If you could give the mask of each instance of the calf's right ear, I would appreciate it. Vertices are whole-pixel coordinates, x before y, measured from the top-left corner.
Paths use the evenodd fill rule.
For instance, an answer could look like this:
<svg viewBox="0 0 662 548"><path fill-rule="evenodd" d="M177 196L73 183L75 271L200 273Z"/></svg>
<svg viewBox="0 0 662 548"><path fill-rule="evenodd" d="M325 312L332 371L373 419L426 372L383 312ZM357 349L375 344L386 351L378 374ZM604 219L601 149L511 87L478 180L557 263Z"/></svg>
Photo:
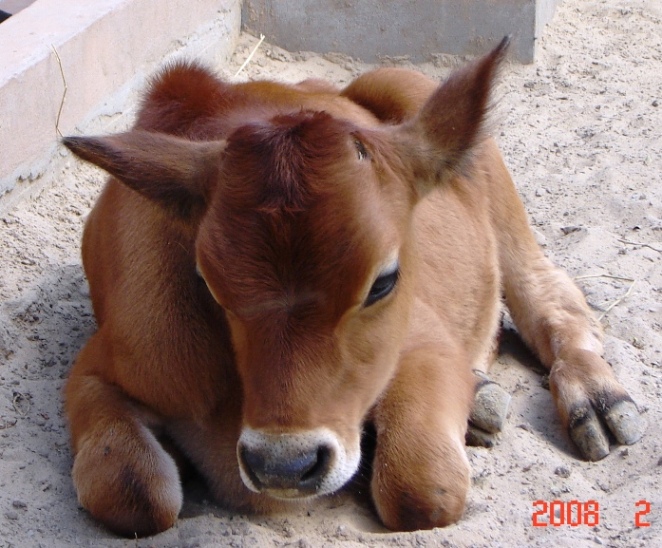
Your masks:
<svg viewBox="0 0 662 548"><path fill-rule="evenodd" d="M205 207L218 177L225 141L197 142L169 135L138 130L107 136L85 137L65 137L62 143L79 157L105 170L120 181L175 215L187 219L197 210Z"/></svg>

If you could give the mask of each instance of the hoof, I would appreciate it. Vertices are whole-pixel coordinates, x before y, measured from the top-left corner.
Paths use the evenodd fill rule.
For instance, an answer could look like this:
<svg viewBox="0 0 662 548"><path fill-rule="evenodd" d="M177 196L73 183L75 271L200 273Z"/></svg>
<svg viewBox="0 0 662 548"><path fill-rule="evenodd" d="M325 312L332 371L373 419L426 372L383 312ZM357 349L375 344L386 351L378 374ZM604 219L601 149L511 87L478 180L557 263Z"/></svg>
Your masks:
<svg viewBox="0 0 662 548"><path fill-rule="evenodd" d="M642 438L645 427L644 421L640 415L636 405L629 397L625 396L610 405L606 405L598 400L597 404L587 402L572 409L569 415L568 429L571 438L579 450L584 460L597 461L607 456L610 451L610 442L607 428L614 436L619 444L632 445Z"/></svg>
<svg viewBox="0 0 662 548"><path fill-rule="evenodd" d="M600 460L607 456L610 452L608 436L595 411L589 406L575 409L570 415L569 433L572 440L585 460L594 461Z"/></svg>
<svg viewBox="0 0 662 548"><path fill-rule="evenodd" d="M497 384L489 379L490 378L481 373L476 375L480 378L477 384L472 412L471 411L470 421L472 425L488 433L493 434L500 432L503 428L507 417L511 396Z"/></svg>
<svg viewBox="0 0 662 548"><path fill-rule="evenodd" d="M496 444L496 434L492 434L471 425L469 425L465 438L465 442L467 446L491 448Z"/></svg>
<svg viewBox="0 0 662 548"><path fill-rule="evenodd" d="M619 444L625 444L630 445L635 443L643 437L645 426L644 421L640 415L636 405L633 401L626 400L622 400L613 405L609 411L605 414L605 420L609 428L616 438Z"/></svg>

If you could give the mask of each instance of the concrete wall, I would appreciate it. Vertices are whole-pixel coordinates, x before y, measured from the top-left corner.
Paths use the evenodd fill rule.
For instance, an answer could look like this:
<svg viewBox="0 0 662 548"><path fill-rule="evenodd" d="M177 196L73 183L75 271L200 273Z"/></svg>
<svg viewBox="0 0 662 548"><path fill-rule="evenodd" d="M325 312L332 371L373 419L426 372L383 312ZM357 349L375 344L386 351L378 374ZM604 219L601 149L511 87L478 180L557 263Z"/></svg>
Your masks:
<svg viewBox="0 0 662 548"><path fill-rule="evenodd" d="M39 180L57 150L56 122L64 91L61 69L54 51L59 55L66 80L67 91L59 123L62 134L76 133L77 128L103 130L104 119L115 118L127 110L127 98L168 56L187 55L217 64L228 58L234 50L240 28L241 0L63 0L38 0L0 25L0 209L8 207L25 191L35 186L30 181ZM96 129L90 126L91 119L96 119Z"/></svg>
<svg viewBox="0 0 662 548"><path fill-rule="evenodd" d="M242 25L253 32L265 34L268 41L291 51L306 50L320 52L340 52L371 63L385 56L408 56L414 61L427 61L434 53L453 54L480 54L499 42L507 34L513 34L512 55L521 62L529 63L534 60L535 40L541 33L545 24L549 21L559 0L277 0L245 0L242 13Z"/></svg>

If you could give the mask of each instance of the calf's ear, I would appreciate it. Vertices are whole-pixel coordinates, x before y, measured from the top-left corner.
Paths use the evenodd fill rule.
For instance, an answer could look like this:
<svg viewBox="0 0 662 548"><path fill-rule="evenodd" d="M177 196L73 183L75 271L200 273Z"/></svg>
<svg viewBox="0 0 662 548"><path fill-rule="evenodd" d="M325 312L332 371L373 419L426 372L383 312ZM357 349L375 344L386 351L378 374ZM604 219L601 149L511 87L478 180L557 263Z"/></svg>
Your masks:
<svg viewBox="0 0 662 548"><path fill-rule="evenodd" d="M489 53L453 73L437 89L424 105L415 118L402 126L404 140L412 145L410 151L413 161L414 175L417 182L419 193L424 194L434 186L454 175L462 172L469 162L472 150L485 136L485 124L490 105L490 97L500 65L504 59L510 42L510 37L505 37L497 47Z"/></svg>
<svg viewBox="0 0 662 548"><path fill-rule="evenodd" d="M136 130L125 133L107 136L87 137L65 137L62 143L80 158L102 168L123 183L177 216L187 219L197 210L205 207L218 176L225 141L198 142L164 134Z"/></svg>

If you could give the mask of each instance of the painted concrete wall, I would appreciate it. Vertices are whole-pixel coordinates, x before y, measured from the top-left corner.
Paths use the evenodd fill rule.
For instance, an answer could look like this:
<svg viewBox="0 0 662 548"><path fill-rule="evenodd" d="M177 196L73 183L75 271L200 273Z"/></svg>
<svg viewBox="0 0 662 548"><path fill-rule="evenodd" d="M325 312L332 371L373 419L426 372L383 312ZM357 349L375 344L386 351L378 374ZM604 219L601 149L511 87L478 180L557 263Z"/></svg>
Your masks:
<svg viewBox="0 0 662 548"><path fill-rule="evenodd" d="M434 53L453 54L480 54L499 42L507 34L513 35L512 55L521 62L528 63L534 61L535 41L552 15L559 0L276 0L245 0L242 13L243 26L255 33L263 33L270 42L292 51L305 50L320 52L340 52L372 63L386 56L408 56L414 61L428 61Z"/></svg>
<svg viewBox="0 0 662 548"><path fill-rule="evenodd" d="M127 97L169 56L186 55L218 64L229 58L235 47L240 28L241 0L96 0L92 2L77 0L39 0L0 25L0 208L6 207L32 186L29 181L40 179L45 168L55 155L58 146L55 125L64 92L61 70L55 52L59 55L66 80L67 91L58 128L64 134L71 134L94 118L102 125L104 116L113 117L127 109Z"/></svg>

